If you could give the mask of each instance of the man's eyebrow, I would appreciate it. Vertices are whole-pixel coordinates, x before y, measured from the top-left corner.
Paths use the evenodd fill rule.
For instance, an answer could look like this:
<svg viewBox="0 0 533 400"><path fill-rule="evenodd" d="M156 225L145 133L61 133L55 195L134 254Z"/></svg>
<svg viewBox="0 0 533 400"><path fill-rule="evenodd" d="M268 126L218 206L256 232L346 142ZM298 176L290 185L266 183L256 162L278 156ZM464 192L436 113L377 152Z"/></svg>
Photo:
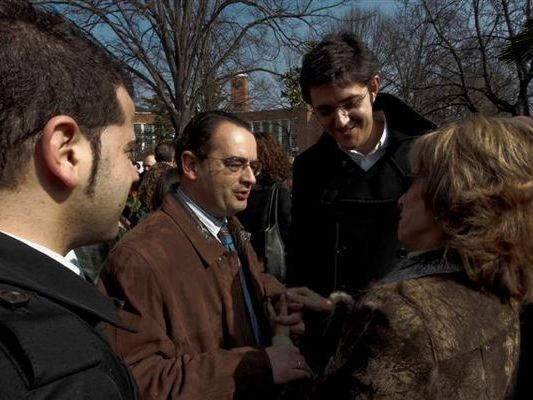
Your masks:
<svg viewBox="0 0 533 400"><path fill-rule="evenodd" d="M248 162L248 158L239 156L230 156L225 159L227 160L243 162Z"/></svg>
<svg viewBox="0 0 533 400"><path fill-rule="evenodd" d="M367 95L365 94L354 94L356 95L351 95L340 101L340 103L345 103L354 100L358 100L362 99Z"/></svg>
<svg viewBox="0 0 533 400"><path fill-rule="evenodd" d="M365 97L365 94L354 94L346 97L338 102L336 106L328 104L321 105L314 107L317 109L325 109L333 107L337 107L337 105L342 104L355 100L359 100Z"/></svg>

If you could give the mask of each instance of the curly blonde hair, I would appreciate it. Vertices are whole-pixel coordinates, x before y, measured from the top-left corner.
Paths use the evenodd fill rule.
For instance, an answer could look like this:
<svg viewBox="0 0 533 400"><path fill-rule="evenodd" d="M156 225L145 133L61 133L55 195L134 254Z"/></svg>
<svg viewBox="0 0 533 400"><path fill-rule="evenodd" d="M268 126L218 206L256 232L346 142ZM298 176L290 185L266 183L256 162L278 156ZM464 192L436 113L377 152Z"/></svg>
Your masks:
<svg viewBox="0 0 533 400"><path fill-rule="evenodd" d="M454 250L461 256L468 277L483 288L495 293L505 301L519 304L533 300L533 121L516 118L491 118L479 116L474 118L446 125L437 131L419 138L413 145L410 155L414 170L424 184L424 196L427 205L442 222L446 248Z"/></svg>

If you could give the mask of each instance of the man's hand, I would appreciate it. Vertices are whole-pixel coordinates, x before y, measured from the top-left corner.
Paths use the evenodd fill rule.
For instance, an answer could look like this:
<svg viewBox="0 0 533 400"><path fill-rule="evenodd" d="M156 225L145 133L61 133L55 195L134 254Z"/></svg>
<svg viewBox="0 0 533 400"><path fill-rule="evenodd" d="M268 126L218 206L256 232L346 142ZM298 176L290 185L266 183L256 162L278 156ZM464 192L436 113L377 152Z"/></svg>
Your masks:
<svg viewBox="0 0 533 400"><path fill-rule="evenodd" d="M282 384L297 380L309 378L312 376L311 371L304 358L297 347L290 345L282 345L278 346L273 346L265 348L265 350L269 358L272 370L274 384Z"/></svg>
<svg viewBox="0 0 533 400"><path fill-rule="evenodd" d="M312 311L328 313L332 312L334 307L333 303L330 300L323 297L306 287L300 287L296 288L292 288L288 289L285 295L290 309L300 309L305 308Z"/></svg>
<svg viewBox="0 0 533 400"><path fill-rule="evenodd" d="M267 314L270 320L275 335L291 335L297 337L302 335L305 331L305 324L303 323L302 312L291 310L285 294L282 294L275 307L272 303L271 298L267 299Z"/></svg>

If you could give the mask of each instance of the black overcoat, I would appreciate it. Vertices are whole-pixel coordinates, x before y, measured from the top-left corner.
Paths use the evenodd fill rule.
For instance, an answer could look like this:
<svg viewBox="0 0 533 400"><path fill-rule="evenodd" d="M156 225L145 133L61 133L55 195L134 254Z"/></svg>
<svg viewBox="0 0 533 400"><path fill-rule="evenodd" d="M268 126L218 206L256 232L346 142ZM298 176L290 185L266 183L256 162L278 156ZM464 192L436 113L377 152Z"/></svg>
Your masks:
<svg viewBox="0 0 533 400"><path fill-rule="evenodd" d="M117 326L121 326L115 311L116 307L113 301L100 293L93 285L82 279L48 256L0 232L0 399L18 399L22 398L70 400L75 399L116 399L127 400L137 398L135 385L128 371L114 354L97 325L103 321Z"/></svg>
<svg viewBox="0 0 533 400"><path fill-rule="evenodd" d="M385 115L389 136L389 140L385 155L368 171L364 171L345 153L338 146L332 137L325 132L318 142L296 158L293 166L292 224L290 237L288 283L293 286L300 285L307 286L325 296L336 290L352 292L365 287L370 282L385 276L392 266L397 264L401 246L397 239L397 199L408 189L410 170L408 160L409 145L419 135L435 128L434 124L422 117L400 100L389 94L378 94L373 110L382 110Z"/></svg>

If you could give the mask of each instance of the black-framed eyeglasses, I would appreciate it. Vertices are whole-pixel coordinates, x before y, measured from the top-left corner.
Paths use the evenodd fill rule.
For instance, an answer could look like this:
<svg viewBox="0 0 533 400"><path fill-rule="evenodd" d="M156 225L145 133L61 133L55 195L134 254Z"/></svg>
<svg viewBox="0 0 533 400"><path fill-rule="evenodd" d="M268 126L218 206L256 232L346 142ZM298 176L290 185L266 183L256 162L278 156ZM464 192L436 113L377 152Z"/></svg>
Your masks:
<svg viewBox="0 0 533 400"><path fill-rule="evenodd" d="M258 176L261 172L262 168L260 161L256 160L251 161L246 158L237 156L233 156L225 158L209 157L204 158L217 160L221 161L224 166L230 171L234 173L240 172L244 171L249 166L254 176Z"/></svg>
<svg viewBox="0 0 533 400"><path fill-rule="evenodd" d="M368 87L366 93L362 95L355 95L351 97L343 103L339 105L335 106L324 105L313 108L318 117L324 119L332 117L338 109L342 111L346 115L355 110L359 109L362 105L365 98L369 94L370 90L369 91Z"/></svg>

